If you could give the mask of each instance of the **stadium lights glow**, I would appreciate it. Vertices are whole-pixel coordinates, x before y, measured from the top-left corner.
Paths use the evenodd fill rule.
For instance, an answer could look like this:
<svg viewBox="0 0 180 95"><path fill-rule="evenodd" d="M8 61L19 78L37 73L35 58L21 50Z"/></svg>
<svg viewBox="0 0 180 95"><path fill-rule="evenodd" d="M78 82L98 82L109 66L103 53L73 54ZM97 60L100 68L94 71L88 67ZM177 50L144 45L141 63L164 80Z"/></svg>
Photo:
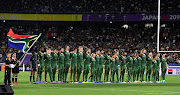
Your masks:
<svg viewBox="0 0 180 95"><path fill-rule="evenodd" d="M161 27L165 27L166 25L167 24L162 24Z"/></svg>
<svg viewBox="0 0 180 95"><path fill-rule="evenodd" d="M5 20L2 21L5 23Z"/></svg>
<svg viewBox="0 0 180 95"><path fill-rule="evenodd" d="M123 28L128 29L129 26L126 24L122 26Z"/></svg>

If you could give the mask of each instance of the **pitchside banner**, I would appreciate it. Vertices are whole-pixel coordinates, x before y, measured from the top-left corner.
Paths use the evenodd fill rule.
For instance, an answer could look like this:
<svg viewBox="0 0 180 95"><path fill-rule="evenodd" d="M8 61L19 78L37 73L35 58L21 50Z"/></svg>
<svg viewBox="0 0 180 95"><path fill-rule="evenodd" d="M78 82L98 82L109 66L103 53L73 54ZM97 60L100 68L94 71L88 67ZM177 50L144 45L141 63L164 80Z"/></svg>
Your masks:
<svg viewBox="0 0 180 95"><path fill-rule="evenodd" d="M22 14L6 13L0 13L0 20L18 20L35 21L157 21L158 17L157 14ZM161 14L161 21L180 21L180 14Z"/></svg>

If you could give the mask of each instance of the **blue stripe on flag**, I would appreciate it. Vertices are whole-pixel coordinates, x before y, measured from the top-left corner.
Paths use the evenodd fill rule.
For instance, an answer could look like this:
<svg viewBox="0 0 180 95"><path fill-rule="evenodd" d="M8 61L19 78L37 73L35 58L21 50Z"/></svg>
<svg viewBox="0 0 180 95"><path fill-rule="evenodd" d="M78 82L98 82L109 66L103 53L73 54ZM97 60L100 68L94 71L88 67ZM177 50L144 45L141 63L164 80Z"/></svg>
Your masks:
<svg viewBox="0 0 180 95"><path fill-rule="evenodd" d="M9 48L16 48L20 50L21 50L22 53L24 51L23 48L25 44L26 43L15 43L10 41L8 42L9 44Z"/></svg>

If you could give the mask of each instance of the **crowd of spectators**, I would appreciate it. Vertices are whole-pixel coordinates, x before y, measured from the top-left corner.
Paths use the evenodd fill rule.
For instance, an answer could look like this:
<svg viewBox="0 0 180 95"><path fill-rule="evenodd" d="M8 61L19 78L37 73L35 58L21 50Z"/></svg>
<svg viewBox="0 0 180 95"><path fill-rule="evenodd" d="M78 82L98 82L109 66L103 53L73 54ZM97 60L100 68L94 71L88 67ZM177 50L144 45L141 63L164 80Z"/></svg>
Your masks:
<svg viewBox="0 0 180 95"><path fill-rule="evenodd" d="M68 25L57 27L59 26L46 26L40 25L35 27L33 26L17 26L11 27L14 32L18 34L36 34L42 33L42 35L39 40L35 44L30 51L35 51L37 52L40 47L50 48L54 49L55 48L59 49L64 46L69 45L72 50L76 48L78 48L78 46L82 46L86 49L87 48L91 48L93 52L97 49L102 49L106 51L110 49L112 50L117 49L118 49L122 52L137 52L139 53L142 48L144 48L149 52L153 52L154 54L156 53L157 45L157 29L152 27L150 28L146 27L142 28L135 25L129 26L128 29L124 28L120 26L104 26L100 24L102 26L99 26L97 22L96 24L86 25L73 25L75 26ZM168 28L162 28L160 40L160 50L163 51L179 51L180 47L180 42L179 38L180 36L179 29L177 29L166 27ZM15 49L9 49L8 46L8 40L7 36L6 36L9 29L8 25L7 27L1 27L0 32L1 32L0 37L1 42L0 43L0 54L4 55L3 54L8 51L15 51L20 52L19 50ZM177 58L179 58L180 54L176 53L166 53L168 54L168 58L172 61ZM48 38L48 34L49 32L53 32L58 34L58 35L51 38Z"/></svg>
<svg viewBox="0 0 180 95"><path fill-rule="evenodd" d="M157 13L158 5L158 1L156 0L83 0L79 1L73 0L7 0L1 0L0 7L0 12L20 13L56 13L54 14L61 13L152 13ZM180 1L178 0L164 0L162 1L161 2L161 12L163 13L180 12Z"/></svg>

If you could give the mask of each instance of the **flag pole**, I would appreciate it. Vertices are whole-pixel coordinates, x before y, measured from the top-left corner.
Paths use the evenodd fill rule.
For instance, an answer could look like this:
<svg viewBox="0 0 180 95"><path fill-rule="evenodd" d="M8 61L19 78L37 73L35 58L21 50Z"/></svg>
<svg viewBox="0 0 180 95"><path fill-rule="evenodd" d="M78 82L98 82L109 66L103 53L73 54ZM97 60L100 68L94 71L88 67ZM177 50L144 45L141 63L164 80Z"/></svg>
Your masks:
<svg viewBox="0 0 180 95"><path fill-rule="evenodd" d="M38 37L32 44L24 54L22 55L25 55L18 60L20 60L22 58L22 59L19 64L20 65L21 65L26 56L28 52L35 43L39 38L40 37L42 33L40 33Z"/></svg>

